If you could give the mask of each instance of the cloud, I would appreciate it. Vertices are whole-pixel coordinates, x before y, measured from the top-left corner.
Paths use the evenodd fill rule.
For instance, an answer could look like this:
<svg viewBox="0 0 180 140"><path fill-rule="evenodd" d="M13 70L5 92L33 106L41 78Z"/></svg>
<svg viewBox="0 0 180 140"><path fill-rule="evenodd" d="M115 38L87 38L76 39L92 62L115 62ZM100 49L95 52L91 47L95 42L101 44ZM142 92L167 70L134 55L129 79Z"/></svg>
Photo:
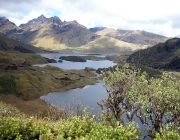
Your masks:
<svg viewBox="0 0 180 140"><path fill-rule="evenodd" d="M21 23L25 23L29 20L36 18L40 15L43 14L48 17L55 15L59 16L61 20L71 21L76 20L81 24L89 28L91 27L100 26L115 28L135 30L143 30L160 34L167 36L176 36L180 34L180 23L179 25L180 17L180 11L178 3L178 0L150 0L152 1L146 0L92 0L88 1L82 0L30 0L26 1L22 0L1 0L0 11L0 16L5 16L14 22L18 25Z"/></svg>

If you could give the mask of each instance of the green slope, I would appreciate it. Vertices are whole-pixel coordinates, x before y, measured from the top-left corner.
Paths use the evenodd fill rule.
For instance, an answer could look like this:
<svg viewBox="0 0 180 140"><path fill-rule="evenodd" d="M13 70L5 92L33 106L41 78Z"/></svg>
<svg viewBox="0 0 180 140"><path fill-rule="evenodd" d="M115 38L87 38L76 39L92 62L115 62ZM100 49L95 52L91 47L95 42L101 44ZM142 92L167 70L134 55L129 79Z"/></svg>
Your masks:
<svg viewBox="0 0 180 140"><path fill-rule="evenodd" d="M178 38L168 39L165 43L161 43L154 46L153 47L142 50L140 50L130 55L128 59L127 58L127 62L134 63L140 63L144 65L152 67L157 69L174 70L179 71L180 69L180 39Z"/></svg>
<svg viewBox="0 0 180 140"><path fill-rule="evenodd" d="M5 51L18 51L24 53L33 53L38 52L42 52L44 51L40 49L31 45L27 44L24 43L8 37L1 33L0 34L0 50Z"/></svg>

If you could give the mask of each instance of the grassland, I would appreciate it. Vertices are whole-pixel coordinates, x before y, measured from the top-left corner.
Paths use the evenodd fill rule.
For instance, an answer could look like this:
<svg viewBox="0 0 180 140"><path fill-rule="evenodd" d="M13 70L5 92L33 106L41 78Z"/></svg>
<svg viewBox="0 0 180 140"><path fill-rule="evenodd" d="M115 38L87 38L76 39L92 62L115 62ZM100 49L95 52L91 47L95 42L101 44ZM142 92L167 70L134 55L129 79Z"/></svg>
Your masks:
<svg viewBox="0 0 180 140"><path fill-rule="evenodd" d="M95 75L93 72L85 70L77 71L64 71L56 67L48 65L42 68L43 67L32 66L31 64L43 63L47 63L47 60L38 55L34 54L25 54L14 52L0 52L0 78L3 80L0 80L0 100L5 101L3 102L9 103L15 106L20 110L28 114L35 114L42 110L46 109L47 104L39 100L39 97L46 94L50 92L64 91L69 89L81 87L85 86L89 84L95 84L97 79L93 78ZM24 62L27 62L28 65L23 65Z"/></svg>

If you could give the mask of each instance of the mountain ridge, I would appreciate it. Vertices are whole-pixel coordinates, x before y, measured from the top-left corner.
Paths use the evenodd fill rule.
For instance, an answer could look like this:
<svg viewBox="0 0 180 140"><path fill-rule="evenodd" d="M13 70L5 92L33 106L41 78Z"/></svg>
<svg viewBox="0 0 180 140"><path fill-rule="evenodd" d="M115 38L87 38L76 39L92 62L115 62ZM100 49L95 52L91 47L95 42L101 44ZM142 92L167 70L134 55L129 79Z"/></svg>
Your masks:
<svg viewBox="0 0 180 140"><path fill-rule="evenodd" d="M47 18L43 15L40 15L40 16L31 20L24 24L19 25L21 26L16 26L15 24L11 24L11 28L9 28L9 26L8 21L3 28L3 32L0 26L0 32L2 32L9 37L25 43L28 44L34 45L34 46L42 48L46 50L54 50L58 51L62 50L71 51L76 51L99 52L106 52L110 53L114 52L114 53L126 51L134 51L139 49L143 49L148 47L152 45L147 43L145 44L141 43L137 43L125 41L122 39L118 39L121 37L103 34L100 34L96 33L106 29L108 29L104 27L100 27L96 29L88 29L84 26L80 24L76 21L63 21L58 17L53 17ZM164 42L163 38L161 41Z"/></svg>
<svg viewBox="0 0 180 140"><path fill-rule="evenodd" d="M148 32L141 30L143 31L139 30L127 30L117 29L117 30L115 29L104 27L104 28L102 27L98 28L91 28L89 29L95 33L95 34L100 35L106 36L108 37L112 37L125 42L136 44L146 45L151 46L156 45L156 44L165 42L165 41L170 38L168 38L164 36L153 33Z"/></svg>

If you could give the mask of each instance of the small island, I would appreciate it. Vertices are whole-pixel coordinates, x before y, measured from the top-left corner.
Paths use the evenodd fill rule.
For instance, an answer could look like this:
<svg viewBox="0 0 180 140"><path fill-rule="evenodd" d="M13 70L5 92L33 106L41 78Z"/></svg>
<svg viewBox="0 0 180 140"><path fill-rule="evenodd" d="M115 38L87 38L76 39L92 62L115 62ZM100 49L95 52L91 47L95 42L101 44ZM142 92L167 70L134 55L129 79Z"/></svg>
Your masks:
<svg viewBox="0 0 180 140"><path fill-rule="evenodd" d="M79 62L86 62L86 59L83 58L79 56L63 56L59 57L59 59L66 60L66 61Z"/></svg>

